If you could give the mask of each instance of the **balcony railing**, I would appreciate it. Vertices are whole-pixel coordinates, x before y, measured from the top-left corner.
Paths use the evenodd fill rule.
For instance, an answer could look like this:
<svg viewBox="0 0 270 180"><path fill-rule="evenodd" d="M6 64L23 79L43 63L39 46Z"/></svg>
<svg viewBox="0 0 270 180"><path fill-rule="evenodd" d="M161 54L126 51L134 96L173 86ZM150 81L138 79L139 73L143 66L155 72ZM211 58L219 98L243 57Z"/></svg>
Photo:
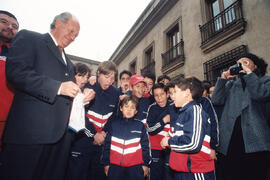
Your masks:
<svg viewBox="0 0 270 180"><path fill-rule="evenodd" d="M141 74L145 74L145 73L149 72L153 74L155 74L155 61L153 60L143 68L141 70Z"/></svg>
<svg viewBox="0 0 270 180"><path fill-rule="evenodd" d="M201 36L202 42L201 44L203 45L205 44L219 34L220 34L225 31L226 31L236 24L243 23L245 22L243 17L242 8L242 1L240 0L238 0L235 2L223 11L208 22L200 27Z"/></svg>
<svg viewBox="0 0 270 180"><path fill-rule="evenodd" d="M180 43L179 43L175 46L169 49L169 50L162 54L162 68L163 68L173 63L174 63L179 60L184 60L184 43L182 39L181 39Z"/></svg>

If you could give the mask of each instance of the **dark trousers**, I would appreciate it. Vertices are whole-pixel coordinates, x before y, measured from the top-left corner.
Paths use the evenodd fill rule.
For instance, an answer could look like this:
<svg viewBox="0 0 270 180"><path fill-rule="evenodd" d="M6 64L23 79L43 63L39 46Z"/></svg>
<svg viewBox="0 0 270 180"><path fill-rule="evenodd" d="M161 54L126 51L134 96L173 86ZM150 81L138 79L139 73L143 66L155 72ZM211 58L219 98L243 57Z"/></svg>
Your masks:
<svg viewBox="0 0 270 180"><path fill-rule="evenodd" d="M165 163L165 151L161 150L153 150L153 149L151 150L152 156L152 161L150 165L150 180L162 180L164 179Z"/></svg>
<svg viewBox="0 0 270 180"><path fill-rule="evenodd" d="M170 151L171 153L170 149L166 149L165 152L165 160L164 165L165 163L164 176L164 180L173 180L173 176L175 172L175 171L170 168L169 165Z"/></svg>
<svg viewBox="0 0 270 180"><path fill-rule="evenodd" d="M107 180L119 180L123 179L130 180L144 180L144 174L143 170L142 165L138 165L129 167L122 167L115 165L111 164L109 170Z"/></svg>
<svg viewBox="0 0 270 180"><path fill-rule="evenodd" d="M20 179L31 180L63 180L65 177L69 155L73 133L67 131L61 139L57 143L51 144L31 145L5 144L3 150L2 159L3 157L3 162L0 173L0 180L16 180Z"/></svg>
<svg viewBox="0 0 270 180"><path fill-rule="evenodd" d="M169 164L168 162L165 166L164 173L164 180L173 180L174 178L173 177L176 171L172 170L169 166Z"/></svg>
<svg viewBox="0 0 270 180"><path fill-rule="evenodd" d="M101 164L101 159L103 148L103 146L101 146L93 145L93 139L91 139L87 137L83 137L76 140L73 145L70 156L69 161L68 175L67 179L70 180L106 180L106 176L104 171L104 167L102 163Z"/></svg>
<svg viewBox="0 0 270 180"><path fill-rule="evenodd" d="M180 172L176 172L175 170L174 178L172 179L177 180L215 180L215 175L214 171L206 173L194 173Z"/></svg>
<svg viewBox="0 0 270 180"><path fill-rule="evenodd" d="M244 141L243 140L241 125L241 120L238 118L235 124L230 143L227 155L225 156L220 154L218 158L219 164L218 168L220 172L218 180L237 180L241 179L250 180L258 179L263 180L267 180L267 166L269 163L267 160L267 155L270 152L267 152L245 153Z"/></svg>

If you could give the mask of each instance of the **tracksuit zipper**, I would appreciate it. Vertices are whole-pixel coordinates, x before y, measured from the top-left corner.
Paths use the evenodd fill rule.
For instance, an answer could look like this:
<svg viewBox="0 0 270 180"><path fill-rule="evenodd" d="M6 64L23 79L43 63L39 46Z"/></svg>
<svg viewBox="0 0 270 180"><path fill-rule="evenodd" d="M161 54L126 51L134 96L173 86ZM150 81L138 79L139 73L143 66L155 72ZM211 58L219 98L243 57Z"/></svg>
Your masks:
<svg viewBox="0 0 270 180"><path fill-rule="evenodd" d="M122 162L124 157L124 153L125 145L125 139L123 145L122 157L120 162L120 166L122 166ZM128 122L128 119L125 118L125 121ZM125 129L125 128L124 127L124 129Z"/></svg>

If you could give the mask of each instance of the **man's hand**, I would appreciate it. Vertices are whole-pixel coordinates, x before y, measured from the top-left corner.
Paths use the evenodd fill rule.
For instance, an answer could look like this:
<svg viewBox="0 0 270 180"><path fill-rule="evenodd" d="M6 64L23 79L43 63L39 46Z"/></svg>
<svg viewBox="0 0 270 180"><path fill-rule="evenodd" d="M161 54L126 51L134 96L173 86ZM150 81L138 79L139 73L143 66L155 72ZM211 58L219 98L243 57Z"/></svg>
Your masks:
<svg viewBox="0 0 270 180"><path fill-rule="evenodd" d="M223 72L221 76L222 79L233 79L237 76L233 75L230 75L230 69L228 69L228 70Z"/></svg>
<svg viewBox="0 0 270 180"><path fill-rule="evenodd" d="M168 146L170 145L168 143L169 137L165 137L161 140L160 144L163 149L164 149Z"/></svg>
<svg viewBox="0 0 270 180"><path fill-rule="evenodd" d="M108 165L104 167L104 171L106 175L107 177L108 175L109 167L111 166Z"/></svg>
<svg viewBox="0 0 270 180"><path fill-rule="evenodd" d="M143 165L142 167L144 172L144 177L148 176L149 168L148 167Z"/></svg>
<svg viewBox="0 0 270 180"><path fill-rule="evenodd" d="M252 61L247 58L242 58L238 60L237 63L240 63L242 65L242 69L244 70L239 71L246 74L249 74L254 71L255 67L256 69L257 67Z"/></svg>
<svg viewBox="0 0 270 180"><path fill-rule="evenodd" d="M95 91L93 89L85 88L83 92L84 96L85 96L83 101L86 105L87 104L92 100L95 98Z"/></svg>
<svg viewBox="0 0 270 180"><path fill-rule="evenodd" d="M107 134L103 131L99 133L96 133L94 136L94 140L93 144L96 145L97 145L101 146L104 142L106 135Z"/></svg>
<svg viewBox="0 0 270 180"><path fill-rule="evenodd" d="M78 85L71 81L66 81L68 82L62 82L60 86L60 95L68 96L74 98L80 91L81 93L81 91Z"/></svg>

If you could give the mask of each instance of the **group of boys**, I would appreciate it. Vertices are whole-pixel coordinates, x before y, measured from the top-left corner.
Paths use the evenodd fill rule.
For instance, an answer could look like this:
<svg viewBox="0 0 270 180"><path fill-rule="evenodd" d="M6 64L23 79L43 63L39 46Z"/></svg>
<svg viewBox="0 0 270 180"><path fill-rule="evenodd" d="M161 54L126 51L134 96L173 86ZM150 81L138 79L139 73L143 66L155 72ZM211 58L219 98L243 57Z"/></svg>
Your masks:
<svg viewBox="0 0 270 180"><path fill-rule="evenodd" d="M209 125L208 114L202 110L201 105L197 99L201 96L200 92L200 83L195 78L181 79L167 85L170 80L169 76L163 75L158 78L159 83L155 84L155 76L151 74L139 75L140 74L133 75L128 71L123 71L120 75L121 86L118 90L113 86L117 73L117 69L114 63L107 61L99 65L96 75L96 83L86 85L85 88L91 89L95 92L94 97L89 104L85 106L86 110L86 129L75 136L72 147L68 167L67 179L120 179L125 176L128 179L143 179L147 176L152 180L177 178L177 176L190 176L190 179L202 178L205 175L214 178L213 169L214 171L213 160L210 156L210 149L211 129ZM18 25L15 16L7 12L1 11L1 15L16 22L8 26L16 29L16 31L12 37L16 34ZM5 52L1 47L1 53ZM177 159L181 159L181 164Z"/></svg>
<svg viewBox="0 0 270 180"><path fill-rule="evenodd" d="M69 163L69 168L68 179L108 179L116 180L124 177L129 180L136 179L143 179L147 178L151 180L168 179L215 179L214 168L214 150L216 141L212 136L217 137L217 131L212 129L211 124L213 121L214 111L209 111L210 106L204 105L212 102L205 100L201 100L202 96L202 83L197 79L193 77L189 78L179 78L171 82L168 76L162 76L155 85L155 77L148 75L143 76L138 74L133 75L128 71L124 71L120 73L120 81L121 85L118 89L113 86L116 77L117 71L115 64L109 61L100 64L97 71L97 82L93 85L86 85L86 87L95 90L95 97L86 107L86 130L77 134L73 146Z"/></svg>

